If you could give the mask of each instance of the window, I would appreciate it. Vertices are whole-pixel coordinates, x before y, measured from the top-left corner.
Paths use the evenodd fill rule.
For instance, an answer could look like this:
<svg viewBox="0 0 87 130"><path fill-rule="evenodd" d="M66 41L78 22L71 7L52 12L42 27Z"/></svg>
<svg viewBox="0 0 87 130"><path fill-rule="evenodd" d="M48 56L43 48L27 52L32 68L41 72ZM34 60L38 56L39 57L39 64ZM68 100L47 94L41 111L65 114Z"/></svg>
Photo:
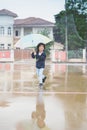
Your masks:
<svg viewBox="0 0 87 130"><path fill-rule="evenodd" d="M8 35L11 35L11 27L8 27Z"/></svg>
<svg viewBox="0 0 87 130"><path fill-rule="evenodd" d="M0 35L4 35L4 27L2 27L4 26L0 27Z"/></svg>
<svg viewBox="0 0 87 130"><path fill-rule="evenodd" d="M8 49L11 49L11 44L8 44Z"/></svg>
<svg viewBox="0 0 87 130"><path fill-rule="evenodd" d="M4 49L4 44L0 44L0 49Z"/></svg>
<svg viewBox="0 0 87 130"><path fill-rule="evenodd" d="M17 29L15 32L15 36L18 37L19 35L19 31Z"/></svg>

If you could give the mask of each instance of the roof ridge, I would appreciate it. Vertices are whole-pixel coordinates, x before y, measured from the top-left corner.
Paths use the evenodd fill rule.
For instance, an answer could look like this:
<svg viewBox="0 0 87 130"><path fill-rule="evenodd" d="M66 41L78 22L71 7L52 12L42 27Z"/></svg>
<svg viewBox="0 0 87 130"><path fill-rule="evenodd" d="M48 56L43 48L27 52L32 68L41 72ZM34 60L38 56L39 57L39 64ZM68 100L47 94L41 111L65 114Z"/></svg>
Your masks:
<svg viewBox="0 0 87 130"><path fill-rule="evenodd" d="M26 23L30 24L33 23L31 24L35 23L39 23L37 24L42 23L55 24L51 22L43 19L42 18L32 17L28 17L26 18L21 19L17 19L16 18L15 23L19 22L18 23L20 22L20 24L28 24Z"/></svg>
<svg viewBox="0 0 87 130"><path fill-rule="evenodd" d="M13 12L6 9L1 9L0 11L0 15L6 15L10 16L17 17L17 14Z"/></svg>

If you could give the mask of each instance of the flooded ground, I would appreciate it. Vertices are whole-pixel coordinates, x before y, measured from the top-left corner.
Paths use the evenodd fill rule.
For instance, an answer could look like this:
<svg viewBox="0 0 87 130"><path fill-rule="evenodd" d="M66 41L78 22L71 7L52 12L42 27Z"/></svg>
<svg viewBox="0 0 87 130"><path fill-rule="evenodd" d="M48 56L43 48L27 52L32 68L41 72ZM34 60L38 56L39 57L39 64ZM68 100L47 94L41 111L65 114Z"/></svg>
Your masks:
<svg viewBox="0 0 87 130"><path fill-rule="evenodd" d="M47 61L45 70L44 72L47 77L46 83L44 85L44 89L45 91L58 92L87 92L87 64L62 64L48 62ZM38 80L36 74L35 62L31 60L29 61L20 62L10 63L0 63L0 92L33 92L37 92L38 90Z"/></svg>
<svg viewBox="0 0 87 130"><path fill-rule="evenodd" d="M44 85L43 89L39 89L38 84L38 80L36 74L35 66L35 62L31 60L29 61L25 61L19 62L17 61L13 63L0 63L0 130L87 130L87 65L85 64L72 64L56 63L46 62L46 68L44 72L47 77L46 83Z"/></svg>

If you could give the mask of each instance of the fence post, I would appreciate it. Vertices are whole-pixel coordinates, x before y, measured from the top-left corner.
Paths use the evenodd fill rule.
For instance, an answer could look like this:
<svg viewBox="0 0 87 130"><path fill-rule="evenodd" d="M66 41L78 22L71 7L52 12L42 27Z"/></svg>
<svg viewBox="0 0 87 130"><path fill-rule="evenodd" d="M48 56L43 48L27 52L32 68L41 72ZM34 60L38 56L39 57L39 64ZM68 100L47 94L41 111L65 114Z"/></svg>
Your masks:
<svg viewBox="0 0 87 130"><path fill-rule="evenodd" d="M83 61L86 62L86 49L83 49Z"/></svg>
<svg viewBox="0 0 87 130"><path fill-rule="evenodd" d="M55 50L53 48L51 51L51 59L53 63L55 60Z"/></svg>
<svg viewBox="0 0 87 130"><path fill-rule="evenodd" d="M15 50L11 49L11 61L14 61L14 51Z"/></svg>

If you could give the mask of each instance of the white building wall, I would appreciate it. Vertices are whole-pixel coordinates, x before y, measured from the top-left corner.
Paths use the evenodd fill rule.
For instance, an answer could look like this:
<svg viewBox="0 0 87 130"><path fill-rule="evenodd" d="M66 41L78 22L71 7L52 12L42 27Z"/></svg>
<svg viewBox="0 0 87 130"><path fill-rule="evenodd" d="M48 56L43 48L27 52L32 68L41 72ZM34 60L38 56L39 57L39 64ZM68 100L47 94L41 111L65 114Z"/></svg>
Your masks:
<svg viewBox="0 0 87 130"><path fill-rule="evenodd" d="M27 28L29 27L25 28L21 27L20 28L14 27L14 36L15 38L20 38L26 35L34 33L36 34L37 33L42 33L40 32L44 31L45 28L47 29L49 33L49 39L50 37L53 41L53 28L52 27L48 27L46 28L47 27L35 27L29 28L31 27ZM16 37L15 35L15 31L16 31L20 32L17 34L20 34Z"/></svg>
<svg viewBox="0 0 87 130"><path fill-rule="evenodd" d="M24 36L24 28L22 26L21 31L21 37Z"/></svg>
<svg viewBox="0 0 87 130"><path fill-rule="evenodd" d="M11 44L11 48L13 48L13 30L14 18L10 16L0 16L0 27L4 27L4 34L2 34L4 35L0 34L0 44L4 44L4 49L8 49L8 44ZM11 29L11 35L8 35L8 27L12 28Z"/></svg>
<svg viewBox="0 0 87 130"><path fill-rule="evenodd" d="M0 16L0 25L3 25L1 24L6 25L13 25L14 23L14 18L10 16Z"/></svg>
<svg viewBox="0 0 87 130"><path fill-rule="evenodd" d="M23 37L24 36L32 33L32 28L28 27L30 28L26 27L28 28L20 27L14 27L14 32L13 30L14 34L14 37L19 38ZM16 37L15 33L17 30L19 35L17 36Z"/></svg>
<svg viewBox="0 0 87 130"><path fill-rule="evenodd" d="M3 49L8 49L8 44L11 44L11 48L13 48L13 37L5 36L4 37L0 37L0 44L4 44L5 46L4 45L5 48Z"/></svg>

